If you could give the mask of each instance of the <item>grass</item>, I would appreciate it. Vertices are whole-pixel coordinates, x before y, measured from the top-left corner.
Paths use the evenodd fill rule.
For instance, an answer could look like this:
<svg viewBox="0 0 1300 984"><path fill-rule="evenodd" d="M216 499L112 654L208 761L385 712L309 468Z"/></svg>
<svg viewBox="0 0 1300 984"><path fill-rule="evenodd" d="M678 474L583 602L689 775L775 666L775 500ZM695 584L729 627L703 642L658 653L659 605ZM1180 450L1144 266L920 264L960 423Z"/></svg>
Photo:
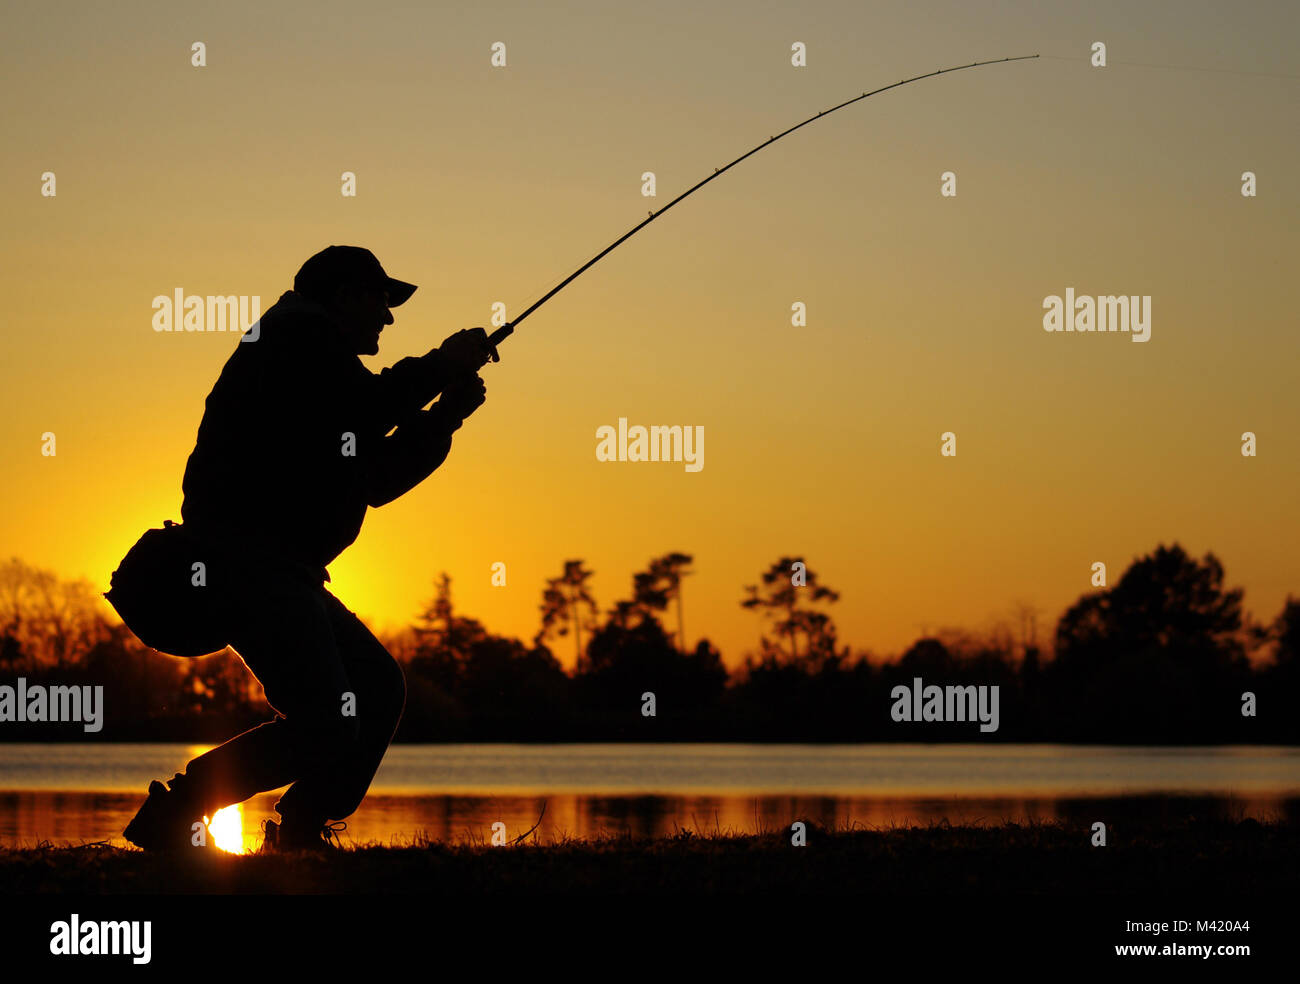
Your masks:
<svg viewBox="0 0 1300 984"><path fill-rule="evenodd" d="M830 829L808 824L806 847L792 847L789 830L747 835L681 829L672 837L650 840L621 836L582 840L567 838L497 847L479 842L446 844L418 836L405 843L348 845L325 854L248 855L152 854L100 844L0 849L0 894L160 894L255 893L502 895L553 893L639 893L704 894L767 893L980 896L992 894L1120 896L1162 892L1256 896L1300 885L1300 842L1293 824L1190 820L1171 827L1110 826L1107 847L1093 847L1087 825L1057 823Z"/></svg>

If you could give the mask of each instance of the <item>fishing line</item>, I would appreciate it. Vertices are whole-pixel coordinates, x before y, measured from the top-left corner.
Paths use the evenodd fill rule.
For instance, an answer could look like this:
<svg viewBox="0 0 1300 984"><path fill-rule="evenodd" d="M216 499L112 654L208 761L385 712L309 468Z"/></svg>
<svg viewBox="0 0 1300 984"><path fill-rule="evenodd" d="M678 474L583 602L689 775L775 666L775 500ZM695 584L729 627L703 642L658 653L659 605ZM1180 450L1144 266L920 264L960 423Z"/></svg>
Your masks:
<svg viewBox="0 0 1300 984"><path fill-rule="evenodd" d="M651 210L647 219L643 220L581 266L526 309L521 315L499 328L488 337L493 348L510 335L523 320L585 271L623 242L694 192L758 151L804 126L831 113L869 97L913 82L947 73L988 65L1038 58L1038 54L1021 56L977 62L938 70L913 77L862 94L816 114L765 141L721 168L716 168L714 172L658 210Z"/></svg>

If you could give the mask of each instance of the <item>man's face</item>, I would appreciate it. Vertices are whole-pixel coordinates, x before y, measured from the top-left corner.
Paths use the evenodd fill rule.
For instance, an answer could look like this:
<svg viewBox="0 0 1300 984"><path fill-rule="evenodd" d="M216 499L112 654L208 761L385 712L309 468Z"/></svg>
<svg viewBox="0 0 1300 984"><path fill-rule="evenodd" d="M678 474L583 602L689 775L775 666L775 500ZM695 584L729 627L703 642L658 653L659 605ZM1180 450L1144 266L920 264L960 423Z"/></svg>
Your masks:
<svg viewBox="0 0 1300 984"><path fill-rule="evenodd" d="M349 348L357 354L373 355L378 353L379 336L385 326L395 322L388 305L388 293L383 287L352 286L341 289L336 296L333 312L343 329Z"/></svg>

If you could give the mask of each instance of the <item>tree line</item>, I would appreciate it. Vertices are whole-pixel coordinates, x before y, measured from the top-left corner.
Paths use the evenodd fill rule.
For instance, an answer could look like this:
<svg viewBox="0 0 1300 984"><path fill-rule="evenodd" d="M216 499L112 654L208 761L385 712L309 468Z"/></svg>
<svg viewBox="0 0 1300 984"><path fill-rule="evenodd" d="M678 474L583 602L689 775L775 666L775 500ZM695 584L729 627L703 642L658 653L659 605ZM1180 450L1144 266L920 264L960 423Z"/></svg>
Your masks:
<svg viewBox="0 0 1300 984"><path fill-rule="evenodd" d="M692 556L675 552L654 559L632 578L628 595L601 613L588 585L592 574L581 560L568 560L542 590L538 633L529 641L497 635L454 607L451 578L444 572L435 579L433 596L411 625L381 639L404 667L409 695L398 741L1036 741L1116 743L1296 743L1300 738L1300 601L1289 597L1274 620L1259 624L1242 608L1243 591L1225 586L1223 566L1212 553L1197 561L1175 543L1135 560L1113 586L1083 595L1059 617L1048 646L1040 647L1034 633L941 631L919 637L898 657L884 660L840 642L832 614L840 598L800 557L780 557L736 601L763 621L759 645L730 673L709 639L685 646L683 581L691 572ZM66 581L15 559L0 565L0 685L25 675L29 684L104 684L106 714L102 740L219 741L272 715L257 684L232 651L193 661L161 656L138 642L85 581ZM999 687L1000 726L986 735L968 723L894 721L892 692L920 677L926 685ZM78 726L0 724L0 740L85 740ZM575 670L566 672L554 653L572 645Z"/></svg>

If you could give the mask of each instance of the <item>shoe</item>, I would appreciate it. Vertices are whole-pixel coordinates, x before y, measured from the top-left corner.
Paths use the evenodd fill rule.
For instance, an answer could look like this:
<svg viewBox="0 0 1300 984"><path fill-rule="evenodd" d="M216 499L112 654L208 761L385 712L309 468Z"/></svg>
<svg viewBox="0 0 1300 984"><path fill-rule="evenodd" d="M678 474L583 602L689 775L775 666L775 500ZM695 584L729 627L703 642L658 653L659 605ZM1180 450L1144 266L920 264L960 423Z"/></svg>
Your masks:
<svg viewBox="0 0 1300 984"><path fill-rule="evenodd" d="M324 822L321 826L311 825L289 827L284 822L278 823L273 820L266 820L263 825L264 839L262 850L267 852L318 851L330 851L339 849L338 834L348 826L345 821Z"/></svg>
<svg viewBox="0 0 1300 984"><path fill-rule="evenodd" d="M203 821L202 811L176 790L176 780L171 790L160 781L155 780L150 783L147 798L123 832L126 840L147 851L169 851L199 848L214 851L218 850L205 832L203 845L195 845L193 823Z"/></svg>

